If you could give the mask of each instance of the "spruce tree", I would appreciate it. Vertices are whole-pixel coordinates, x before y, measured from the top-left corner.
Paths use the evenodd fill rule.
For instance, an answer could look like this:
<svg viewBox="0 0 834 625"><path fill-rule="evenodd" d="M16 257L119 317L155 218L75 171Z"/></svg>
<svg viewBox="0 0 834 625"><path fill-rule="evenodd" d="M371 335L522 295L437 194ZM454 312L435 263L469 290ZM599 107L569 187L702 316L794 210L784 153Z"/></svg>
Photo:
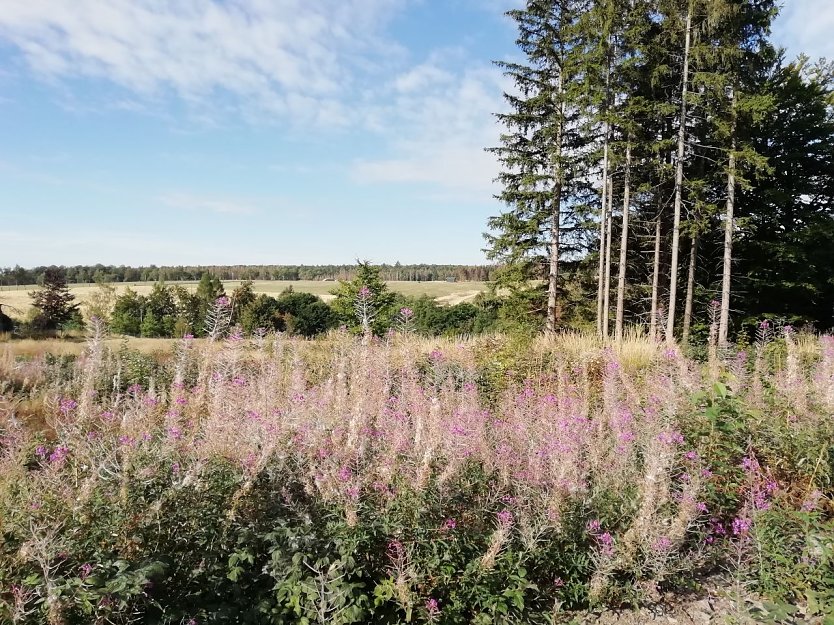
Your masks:
<svg viewBox="0 0 834 625"><path fill-rule="evenodd" d="M487 149L497 155L502 168L498 178L504 189L498 196L508 209L488 222L491 232L486 234L488 258L508 264L511 268L497 276L497 282L520 298L532 302L539 301L533 281L544 279L547 293L546 306L535 304L530 313L545 312L546 328L551 332L556 329L559 317L558 302L560 294L559 258L581 248L582 227L591 189L586 177L588 162L584 148L589 143L583 128L587 103L583 77L586 58L581 21L591 5L590 0L528 0L524 8L507 12L519 28L517 43L525 58L525 63L495 62L513 82L517 91L504 94L511 112L496 114L506 131L501 135L501 146Z"/></svg>
<svg viewBox="0 0 834 625"><path fill-rule="evenodd" d="M65 269L52 266L45 270L42 289L30 293L33 307L39 311L34 323L39 329L48 330L54 330L60 328L78 315L79 306L75 301L75 297L71 294L67 285Z"/></svg>

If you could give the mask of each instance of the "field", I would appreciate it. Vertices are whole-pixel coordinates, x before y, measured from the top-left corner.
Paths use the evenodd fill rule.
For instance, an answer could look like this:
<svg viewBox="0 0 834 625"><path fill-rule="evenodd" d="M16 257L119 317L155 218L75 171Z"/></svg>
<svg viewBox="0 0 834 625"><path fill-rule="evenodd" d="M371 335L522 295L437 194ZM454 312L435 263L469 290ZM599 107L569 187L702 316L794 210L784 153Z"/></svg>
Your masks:
<svg viewBox="0 0 834 625"><path fill-rule="evenodd" d="M380 339L333 332L313 341L280 336L156 342L165 349L149 354L144 343L111 342L94 335L78 357L23 350L23 342L0 343L0 622L76 625L91 623L546 623L575 622L586 609L655 606L666 598L713 588L727 622L820 622L834 611L834 526L831 503L834 455L834 337L762 334L748 352L710 354L700 363L678 349L632 337L615 347L579 333L537 338L491 335L465 340L425 339L403 332Z"/></svg>
<svg viewBox="0 0 834 625"><path fill-rule="evenodd" d="M420 296L427 295L442 304L453 305L474 300L477 295L486 289L486 282L451 282L439 281L427 282L405 281L393 281L386 283L392 291L409 296ZM290 287L297 291L315 294L328 302L334 297L329 293L339 285L337 281L254 281L254 292L275 295ZM8 312L13 316L24 316L31 306L29 292L37 289L37 285L14 286L0 286L0 305L9 307ZM79 302L83 302L97 287L93 284L72 284L69 289ZM143 295L151 292L153 282L139 282L138 283L116 284L117 292L121 293L123 289L128 287ZM240 285L240 281L224 281L224 287L229 294ZM176 282L171 284L180 284L191 290L196 290L197 282Z"/></svg>

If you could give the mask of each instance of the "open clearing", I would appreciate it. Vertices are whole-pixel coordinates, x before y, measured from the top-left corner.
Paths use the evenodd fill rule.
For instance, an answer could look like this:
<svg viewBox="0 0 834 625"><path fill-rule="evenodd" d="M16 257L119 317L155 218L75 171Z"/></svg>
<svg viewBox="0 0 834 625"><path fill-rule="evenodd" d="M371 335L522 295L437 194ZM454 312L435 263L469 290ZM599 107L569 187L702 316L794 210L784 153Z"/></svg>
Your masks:
<svg viewBox="0 0 834 625"><path fill-rule="evenodd" d="M387 283L391 290L404 295L418 297L424 295L435 298L439 304L452 305L473 301L486 288L486 282L457 282L435 281L428 282L408 281L393 281ZM329 302L335 297L329 293L339 286L337 281L254 281L253 285L255 293L265 293L275 296L291 286L295 291L312 293ZM37 289L37 285L0 286L0 305L8 308L8 315L19 317L24 316L31 306L30 292ZM98 286L94 284L72 284L69 288L79 303L83 303ZM128 287L142 294L149 294L155 282L138 282L134 283L114 283L118 294ZM226 292L230 293L241 284L241 281L223 281ZM197 281L167 283L184 286L193 292L197 287Z"/></svg>

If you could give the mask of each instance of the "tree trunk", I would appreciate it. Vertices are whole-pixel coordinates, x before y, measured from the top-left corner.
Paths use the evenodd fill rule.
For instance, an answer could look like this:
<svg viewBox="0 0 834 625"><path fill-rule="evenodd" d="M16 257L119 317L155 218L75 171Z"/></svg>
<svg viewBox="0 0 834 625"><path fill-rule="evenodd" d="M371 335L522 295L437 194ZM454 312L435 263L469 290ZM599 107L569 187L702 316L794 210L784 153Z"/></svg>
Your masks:
<svg viewBox="0 0 834 625"><path fill-rule="evenodd" d="M675 311L677 294L678 264L683 184L683 164L685 153L685 130L687 115L687 100L689 73L689 62L691 38L692 4L690 1L687 11L685 30L685 43L682 69L683 76L681 94L681 105L678 134L677 157L675 179L674 214L672 239L669 299L667 325L667 339L668 343L674 343Z"/></svg>
<svg viewBox="0 0 834 625"><path fill-rule="evenodd" d="M603 162L603 177L601 199L599 253L597 308L597 332L599 336L604 338L607 334L607 327L603 329L603 323L605 271L606 265L605 252L607 229L609 228L607 216L608 174L609 161L608 128L608 124L606 121L605 128L605 138Z"/></svg>
<svg viewBox="0 0 834 625"><path fill-rule="evenodd" d="M694 233L691 239L689 265L688 269L687 288L683 323L682 334L682 342L687 343L689 339L691 326L693 308L695 281L695 274L697 258L698 235Z"/></svg>
<svg viewBox="0 0 834 625"><path fill-rule="evenodd" d="M661 233L661 215L658 214L656 223L653 268L650 329L649 333L652 341L657 341L658 321L659 285L660 265Z"/></svg>
<svg viewBox="0 0 834 625"><path fill-rule="evenodd" d="M553 199L554 205L551 220L550 234L549 257L548 304L547 308L546 329L549 334L555 333L557 321L557 301L558 267L560 244L561 199L562 187L562 165L561 161L563 130L563 113L561 104L562 96L562 81L560 76L558 82L559 114L559 122L555 139L554 168L554 180Z"/></svg>
<svg viewBox="0 0 834 625"><path fill-rule="evenodd" d="M731 146L729 157L727 180L727 197L726 204L722 286L720 316L718 342L719 346L726 346L728 342L728 333L731 287L732 252L734 223L735 186L736 182L735 173L736 166L735 108L736 104L735 93L733 93L732 112L733 117Z"/></svg>
<svg viewBox="0 0 834 625"><path fill-rule="evenodd" d="M630 182L631 146L629 141L626 147L626 156L624 172L624 180L622 226L620 249L620 257L618 271L617 303L615 327L615 340L620 343L623 339L624 303L625 284L627 265L627 249L629 226Z"/></svg>
<svg viewBox="0 0 834 625"><path fill-rule="evenodd" d="M607 229L605 259L605 280L603 298L603 335L606 340L609 335L610 294L611 272L611 256L613 229L613 212L612 208L613 186L613 178L609 175L608 184L608 192L606 214L607 212Z"/></svg>
<svg viewBox="0 0 834 625"><path fill-rule="evenodd" d="M604 292L605 268L605 250L607 229L611 227L607 218L607 205L609 170L609 145L610 127L607 114L610 90L610 57L606 51L605 104L603 110L606 114L606 118L604 122L604 137L603 170L601 197L599 255L597 306L597 332L600 337L605 338L608 332L607 324L603 329ZM610 35L607 39L607 51L610 47Z"/></svg>

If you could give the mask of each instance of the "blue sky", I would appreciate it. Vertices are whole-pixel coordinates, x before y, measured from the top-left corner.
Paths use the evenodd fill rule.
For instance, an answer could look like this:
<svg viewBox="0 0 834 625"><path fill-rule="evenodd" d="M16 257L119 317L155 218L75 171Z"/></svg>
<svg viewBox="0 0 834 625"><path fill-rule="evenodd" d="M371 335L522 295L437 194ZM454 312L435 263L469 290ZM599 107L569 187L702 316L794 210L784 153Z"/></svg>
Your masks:
<svg viewBox="0 0 834 625"><path fill-rule="evenodd" d="M502 209L492 197L496 164L481 148L496 144L498 131L491 113L502 109L501 92L508 85L489 61L514 55L514 30L501 13L519 0L3 0L0 27L0 266L48 264L111 263L120 264L345 263L361 257L380 262L481 263L486 218ZM834 56L834 0L784 0L787 5L774 30L774 39L794 53Z"/></svg>

